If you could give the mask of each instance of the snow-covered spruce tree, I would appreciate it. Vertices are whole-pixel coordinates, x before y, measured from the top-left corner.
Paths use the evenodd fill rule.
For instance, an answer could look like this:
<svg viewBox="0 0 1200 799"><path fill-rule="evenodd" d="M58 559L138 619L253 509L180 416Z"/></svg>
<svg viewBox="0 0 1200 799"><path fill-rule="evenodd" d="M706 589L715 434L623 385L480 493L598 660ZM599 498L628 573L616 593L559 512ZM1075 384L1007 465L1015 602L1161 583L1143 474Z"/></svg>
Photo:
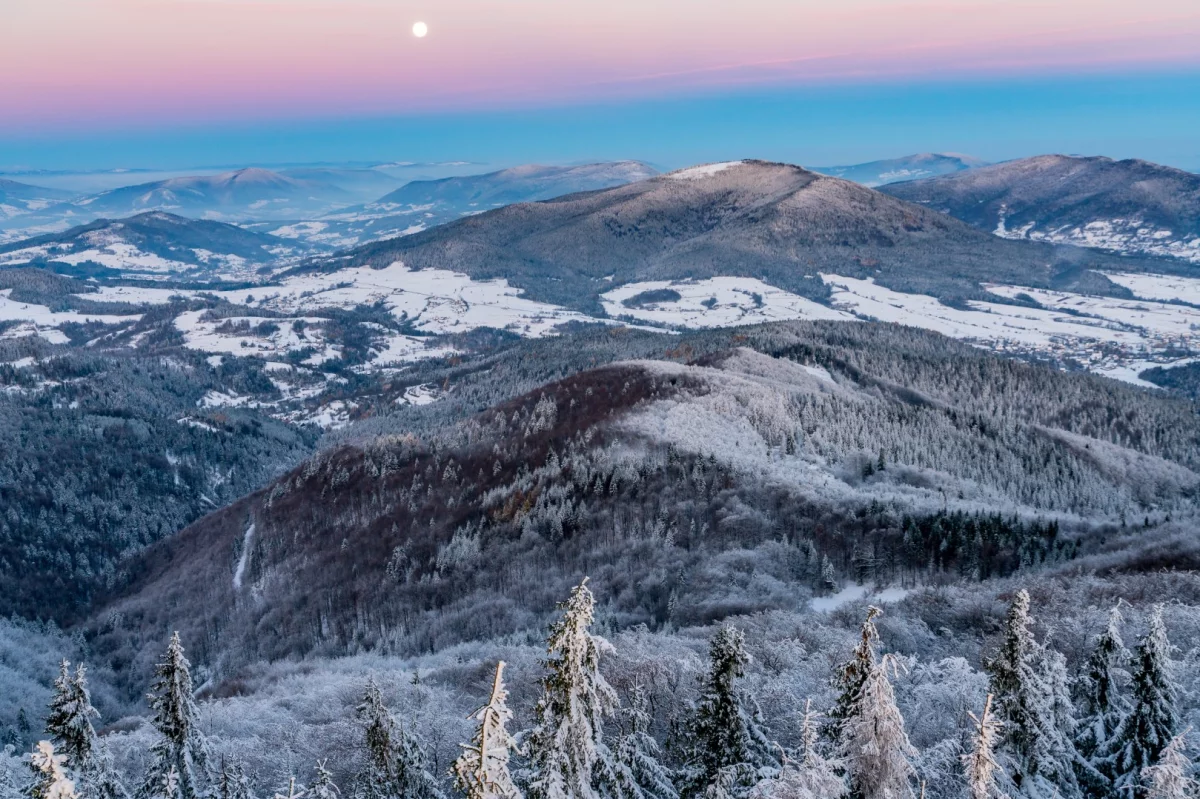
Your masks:
<svg viewBox="0 0 1200 799"><path fill-rule="evenodd" d="M401 723L396 726L395 780L393 796L399 799L446 799L437 779L430 770L428 760L423 743L412 726Z"/></svg>
<svg viewBox="0 0 1200 799"><path fill-rule="evenodd" d="M294 776L289 777L288 786L284 790L275 792L273 799L304 799L307 795L307 789L302 785L298 784Z"/></svg>
<svg viewBox="0 0 1200 799"><path fill-rule="evenodd" d="M1073 726L1066 690L1066 677L1061 655L1047 650L1036 641L1032 632L1028 593L1021 589L1015 596L1008 612L999 653L987 663L997 716L1004 724L1003 749L1012 761L1010 777L1015 788L1021 794L1033 797L1058 795L1070 799L1082 795L1075 771L1082 762L1075 751L1071 737Z"/></svg>
<svg viewBox="0 0 1200 799"><path fill-rule="evenodd" d="M889 672L895 673L898 667L892 655L884 655L869 671L861 687L855 715L843 721L840 751L851 795L859 799L912 799L914 795L912 785L916 772L911 761L918 754L909 741L902 716L897 706Z"/></svg>
<svg viewBox="0 0 1200 799"><path fill-rule="evenodd" d="M315 779L308 789L307 794L307 799L340 799L341 793L334 781L332 773L326 766L326 761L320 761L316 764L315 773Z"/></svg>
<svg viewBox="0 0 1200 799"><path fill-rule="evenodd" d="M995 756L995 751L1003 724L992 712L993 696L989 693L981 716L977 717L972 713L968 713L974 725L971 741L971 750L962 756L965 769L965 777L968 785L970 799L1001 799L1005 796L998 786L998 777L1002 772Z"/></svg>
<svg viewBox="0 0 1200 799"><path fill-rule="evenodd" d="M77 777L77 790L84 799L123 799L127 793L113 767L111 757L106 748L96 735L92 722L99 714L92 705L84 665L80 663L72 676L68 661L62 660L59 677L54 681L54 690L47 719L46 730L57 751L64 756L66 765Z"/></svg>
<svg viewBox="0 0 1200 799"><path fill-rule="evenodd" d="M70 664L64 658L60 665L60 674L55 680L46 725L46 732L55 746L55 750L64 757L66 766L81 774L90 761L96 742L96 734L91 720L100 715L91 705L87 689L85 668L81 663L73 676L70 670Z"/></svg>
<svg viewBox="0 0 1200 799"><path fill-rule="evenodd" d="M817 749L819 734L817 714L811 709L811 700L807 700L804 716L802 720L801 745L797 760L786 758L777 776L761 781L751 793L751 799L839 799L847 794L847 788L844 780L838 773L841 764L837 761L824 758Z"/></svg>
<svg viewBox="0 0 1200 799"><path fill-rule="evenodd" d="M1163 619L1163 608L1159 604L1152 612L1148 631L1139 644L1134 658L1131 688L1133 706L1113 737L1110 755L1114 777L1114 787L1128 796L1143 799L1147 794L1140 780L1143 769L1156 765L1161 754L1174 737L1177 724L1175 701L1178 693L1170 674L1170 646Z"/></svg>
<svg viewBox="0 0 1200 799"><path fill-rule="evenodd" d="M840 741L842 728L846 721L857 715L857 707L862 686L877 661L875 645L879 638L875 620L882 612L878 607L869 606L860 633L860 639L850 659L841 665L835 672L834 687L838 694L834 707L830 713L827 728L828 737L835 743Z"/></svg>
<svg viewBox="0 0 1200 799"><path fill-rule="evenodd" d="M78 792L65 764L66 756L56 753L54 746L50 741L39 741L29 757L29 762L34 778L26 793L31 799L78 799Z"/></svg>
<svg viewBox="0 0 1200 799"><path fill-rule="evenodd" d="M1105 755L1112 739L1130 708L1129 703L1121 690L1130 677L1124 667L1130 661L1130 654L1124 646L1120 631L1123 620L1119 607L1113 607L1109 614L1106 628L1098 635L1076 686L1080 719L1075 740L1078 751L1092 766L1111 779Z"/></svg>
<svg viewBox="0 0 1200 799"><path fill-rule="evenodd" d="M619 799L679 799L679 793L673 782L673 775L659 760L660 749L657 742L649 733L651 718L645 707L644 696L639 688L635 688L632 704L625 711L630 721L629 731L620 737L613 763L611 793Z"/></svg>
<svg viewBox="0 0 1200 799"><path fill-rule="evenodd" d="M395 773L393 737L395 733L395 723L383 700L379 689L373 678L369 678L362 699L356 710L356 715L364 728L366 750L366 763L362 771L356 776L354 788L354 799L393 799L390 792Z"/></svg>
<svg viewBox="0 0 1200 799"><path fill-rule="evenodd" d="M774 749L763 730L759 711L753 698L738 689L736 681L742 677L749 659L744 647L744 634L732 626L725 626L710 641L709 669L702 682L700 699L688 728L688 755L683 774L682 797L697 797L726 777L731 768L736 775L731 790L746 791L762 779L761 769L779 765Z"/></svg>
<svg viewBox="0 0 1200 799"><path fill-rule="evenodd" d="M1192 777L1193 764L1186 752L1187 746L1186 736L1190 729L1173 738L1163 750L1156 765L1144 768L1141 774L1141 782L1144 787L1146 799L1193 799L1200 794L1200 784Z"/></svg>
<svg viewBox="0 0 1200 799"><path fill-rule="evenodd" d="M532 777L528 789L529 799L598 799L594 781L598 766L611 771L611 756L603 742L603 718L610 715L617 705L616 695L599 671L599 654L610 645L589 632L594 613L594 599L585 579L560 606L563 616L552 625L547 643L546 675L541 679L542 695L536 709L536 725L527 738L526 751Z"/></svg>
<svg viewBox="0 0 1200 799"><path fill-rule="evenodd" d="M163 661L156 666L148 700L153 713L152 724L161 735L152 747L150 763L137 799L198 799L204 795L206 783L210 782L208 774L207 745L197 726L198 711L194 702L190 667L177 632L172 635Z"/></svg>
<svg viewBox="0 0 1200 799"><path fill-rule="evenodd" d="M232 763L222 759L221 765L213 792L213 799L253 799L253 795L242 765L238 763Z"/></svg>

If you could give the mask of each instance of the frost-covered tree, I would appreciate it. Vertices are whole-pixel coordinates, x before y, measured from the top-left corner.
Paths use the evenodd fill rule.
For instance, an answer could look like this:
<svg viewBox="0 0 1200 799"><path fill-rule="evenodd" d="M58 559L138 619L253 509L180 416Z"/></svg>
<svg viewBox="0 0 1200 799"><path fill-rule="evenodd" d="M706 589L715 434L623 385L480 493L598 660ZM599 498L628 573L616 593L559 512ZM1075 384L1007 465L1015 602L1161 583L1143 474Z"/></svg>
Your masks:
<svg viewBox="0 0 1200 799"><path fill-rule="evenodd" d="M214 788L213 795L214 799L254 799L250 786L243 767L240 763L232 763L222 759L221 765Z"/></svg>
<svg viewBox="0 0 1200 799"><path fill-rule="evenodd" d="M526 749L532 776L528 790L530 799L597 799L594 783L598 766L611 770L611 756L603 742L603 719L612 713L617 704L616 695L599 671L599 655L610 645L589 632L594 616L594 599L585 579L560 606L563 616L552 625L547 643L546 675L541 679L542 695L536 709L536 725L529 734Z"/></svg>
<svg viewBox="0 0 1200 799"><path fill-rule="evenodd" d="M1193 764L1187 753L1186 735L1190 728L1182 734L1173 738L1163 750L1156 764L1143 769L1141 773L1141 783L1144 787L1146 799L1192 799L1200 794L1200 784L1193 777Z"/></svg>
<svg viewBox="0 0 1200 799"><path fill-rule="evenodd" d="M995 754L1003 724L992 712L993 697L989 693L981 716L977 717L972 713L968 713L974 726L971 738L971 750L962 756L966 781L968 785L970 799L1001 799L1005 796L998 786L998 777L1002 773Z"/></svg>
<svg viewBox="0 0 1200 799"><path fill-rule="evenodd" d="M802 720L801 737L801 746L798 759L786 758L777 776L761 781L752 792L751 799L839 799L847 793L845 781L839 774L840 762L824 758L818 750L819 733L817 715L811 708L811 700L807 700Z"/></svg>
<svg viewBox="0 0 1200 799"><path fill-rule="evenodd" d="M877 607L870 605L860 631L860 638L850 658L835 671L834 686L838 693L837 700L830 714L830 722L827 728L830 739L836 742L840 741L842 728L847 721L856 716L862 687L877 662L875 646L880 637L874 620L883 612Z"/></svg>
<svg viewBox="0 0 1200 799"><path fill-rule="evenodd" d="M326 766L326 761L318 761L315 770L315 778L307 791L307 799L340 799L341 793L334 781L332 773Z"/></svg>
<svg viewBox="0 0 1200 799"><path fill-rule="evenodd" d="M190 667L177 632L172 635L163 661L156 666L148 700L153 716L151 722L160 736L151 749L150 764L138 794L139 799L197 799L203 795L208 778L207 744L197 725L198 711L194 701Z"/></svg>
<svg viewBox="0 0 1200 799"><path fill-rule="evenodd" d="M480 725L471 743L463 746L463 751L453 765L456 787L470 799L521 799L521 793L513 781L509 768L509 754L517 749L516 742L506 729L513 716L507 705L508 694L503 681L504 662L500 661L497 665L489 701L473 715Z"/></svg>
<svg viewBox="0 0 1200 799"><path fill-rule="evenodd" d="M91 718L98 718L99 713L92 707L87 689L85 668L81 663L73 676L68 661L64 659L61 663L59 676L55 680L45 728L58 753L64 757L67 767L81 773L89 763L96 743L96 735Z"/></svg>
<svg viewBox="0 0 1200 799"><path fill-rule="evenodd" d="M1119 607L1113 607L1109 614L1106 627L1096 638L1091 652L1076 686L1080 719L1075 740L1080 755L1101 772L1107 771L1105 755L1112 739L1129 709L1129 702L1121 691L1129 676L1124 666L1129 662L1130 654L1124 646L1120 630L1123 620Z"/></svg>
<svg viewBox="0 0 1200 799"><path fill-rule="evenodd" d="M304 799L307 795L307 789L302 785L298 784L294 776L289 777L288 786L283 791L278 791L274 794L273 799Z"/></svg>
<svg viewBox="0 0 1200 799"><path fill-rule="evenodd" d="M358 799L444 799L435 777L429 771L426 756L416 734L395 721L387 708L377 684L370 678L363 699L356 709L357 716L364 727L367 756L366 766L356 779L354 796Z"/></svg>
<svg viewBox="0 0 1200 799"><path fill-rule="evenodd" d="M1161 754L1175 736L1177 719L1175 703L1178 691L1171 677L1170 645L1163 618L1163 608L1159 604L1152 612L1148 631L1139 644L1134 658L1131 691L1133 707L1113 736L1110 757L1117 790L1141 799L1147 795L1141 781L1142 771L1157 764Z"/></svg>
<svg viewBox="0 0 1200 799"><path fill-rule="evenodd" d="M1003 747L1013 763L1010 777L1016 789L1027 796L1054 795L1074 797L1080 794L1075 768L1081 763L1071 739L1073 727L1064 662L1060 654L1048 650L1037 642L1032 631L1028 593L1021 589L1014 597L1007 616L999 652L988 664L997 717L1004 723Z"/></svg>
<svg viewBox="0 0 1200 799"><path fill-rule="evenodd" d="M53 743L49 741L39 741L29 757L29 764L34 776L33 781L26 792L30 799L78 799L76 788L66 765L66 756L56 753Z"/></svg>
<svg viewBox="0 0 1200 799"><path fill-rule="evenodd" d="M644 696L639 688L634 691L633 700L625 712L630 722L629 730L619 740L613 761L611 792L621 799L679 799L679 793L673 782L673 774L659 761L660 749L656 740L649 734L650 716L645 707Z"/></svg>
<svg viewBox="0 0 1200 799"><path fill-rule="evenodd" d="M65 764L77 777L77 790L84 799L122 799L127 793L113 767L111 757L103 743L97 736L91 720L100 716L91 703L85 665L79 664L72 675L68 661L62 660L60 667L60 673L55 682L45 729L56 749L65 759Z"/></svg>
<svg viewBox="0 0 1200 799"><path fill-rule="evenodd" d="M712 638L709 649L709 669L702 682L700 699L688 728L689 742L682 795L686 797L698 796L718 782L726 770L731 769L738 776L733 784L738 788L749 788L761 780L760 768L779 765L772 746L763 729L757 703L736 686L750 658L745 651L743 632L731 626L725 626Z"/></svg>
<svg viewBox="0 0 1200 799"><path fill-rule="evenodd" d="M886 654L872 666L861 686L854 715L844 720L839 754L844 765L851 794L858 799L911 799L914 795L912 785L916 772L911 761L918 754L909 741L902 716L897 706L889 672L894 674L898 667L893 657Z"/></svg>

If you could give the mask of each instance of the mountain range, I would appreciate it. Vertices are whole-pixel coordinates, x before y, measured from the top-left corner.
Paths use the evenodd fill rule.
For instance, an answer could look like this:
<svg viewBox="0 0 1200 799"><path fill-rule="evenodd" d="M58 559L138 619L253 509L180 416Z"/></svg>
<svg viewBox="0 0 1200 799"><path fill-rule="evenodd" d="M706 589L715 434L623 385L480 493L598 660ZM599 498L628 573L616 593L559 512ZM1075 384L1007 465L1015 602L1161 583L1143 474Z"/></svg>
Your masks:
<svg viewBox="0 0 1200 799"><path fill-rule="evenodd" d="M938 210L1000 236L1097 248L1128 255L1167 256L1200 264L1200 175L1136 159L1116 160L1108 158L1047 155L992 165L944 176L884 186L882 192Z"/></svg>
<svg viewBox="0 0 1200 799"><path fill-rule="evenodd" d="M1134 263L1076 248L1004 240L945 215L842 179L823 176L796 166L758 161L740 161L696 167L613 188L533 203L513 204L415 234L358 248L318 269L360 264L382 267L401 260L410 268L452 269L478 279L503 278L535 299L591 312L599 306L599 295L618 285L641 281L694 280L723 275L755 278L804 297L821 300L829 297L821 272L871 280L900 291L919 292L952 300L984 296L983 282L1013 283L1035 287L1069 287L1081 280L1100 293L1116 290L1091 269L1136 268Z"/></svg>
<svg viewBox="0 0 1200 799"><path fill-rule="evenodd" d="M848 166L812 167L812 171L857 182L869 187L873 187L965 171L983 166L987 163L971 156L953 153L924 153L899 158L887 159Z"/></svg>
<svg viewBox="0 0 1200 799"><path fill-rule="evenodd" d="M26 184L6 179L0 178L0 220L27 213L41 210L59 201L67 199L72 196L70 192Z"/></svg>

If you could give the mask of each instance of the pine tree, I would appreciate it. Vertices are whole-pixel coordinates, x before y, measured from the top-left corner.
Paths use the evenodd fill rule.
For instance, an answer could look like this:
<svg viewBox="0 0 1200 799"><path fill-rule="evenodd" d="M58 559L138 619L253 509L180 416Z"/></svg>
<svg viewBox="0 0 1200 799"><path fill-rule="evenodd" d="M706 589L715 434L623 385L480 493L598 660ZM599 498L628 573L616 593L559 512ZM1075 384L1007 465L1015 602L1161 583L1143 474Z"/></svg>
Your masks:
<svg viewBox="0 0 1200 799"><path fill-rule="evenodd" d="M861 628L860 639L850 659L840 666L836 671L834 688L839 692L834 708L830 713L830 722L827 727L827 733L830 739L836 742L841 740L841 729L845 723L856 716L862 687L877 662L875 644L879 639L875 619L883 613L879 608L869 605L866 618Z"/></svg>
<svg viewBox="0 0 1200 799"><path fill-rule="evenodd" d="M1079 796L1081 791L1076 775L1077 766L1086 766L1075 751L1072 739L1074 724L1067 688L1065 665L1061 655L1038 644L1032 632L1028 592L1021 590L1015 595L1009 610L999 652L988 664L996 714L1004 725L1003 744L1014 765L1010 778L1019 791L1030 796L1058 794L1069 799Z"/></svg>
<svg viewBox="0 0 1200 799"><path fill-rule="evenodd" d="M394 796L400 799L446 799L439 785L437 779L429 769L429 763L422 743L415 730L403 724L398 724L396 728L395 781Z"/></svg>
<svg viewBox="0 0 1200 799"><path fill-rule="evenodd" d="M253 795L243 768L240 763L229 763L222 758L220 770L218 775L214 792L214 799L253 799Z"/></svg>
<svg viewBox="0 0 1200 799"><path fill-rule="evenodd" d="M395 721L385 704L377 684L370 678L365 691L363 700L357 708L357 715L364 727L367 752L367 764L356 780L354 796L358 799L445 799L436 779L429 771L426 757L417 735Z"/></svg>
<svg viewBox="0 0 1200 799"><path fill-rule="evenodd" d="M1001 770L995 756L995 751L1003 724L991 713L993 697L989 693L982 715L978 718L972 713L968 713L975 727L972 736L971 751L963 755L966 779L969 789L970 799L1003 799L1004 795L998 787L998 775Z"/></svg>
<svg viewBox="0 0 1200 799"><path fill-rule="evenodd" d="M710 641L709 670L702 682L700 701L689 729L690 750L685 772L685 784L681 794L686 797L697 796L718 782L726 771L732 769L737 777L733 784L736 788L747 788L759 782L759 769L778 765L772 745L764 733L756 703L737 688L736 681L742 677L749 658L744 649L744 635L734 627L725 626Z"/></svg>
<svg viewBox="0 0 1200 799"><path fill-rule="evenodd" d="M54 689L46 724L46 731L58 752L64 757L67 768L82 773L89 763L95 746L96 734L91 719L100 715L92 706L86 685L86 673L83 664L79 665L73 677L70 671L70 664L64 658L60 665L60 673L54 682Z"/></svg>
<svg viewBox="0 0 1200 799"><path fill-rule="evenodd" d="M100 714L92 707L84 664L79 664L72 676L68 661L62 660L60 674L54 683L54 691L47 718L46 731L59 752L64 756L66 765L78 778L77 790L84 799L124 799L127 793L112 765L111 758L106 748L96 735L92 722Z"/></svg>
<svg viewBox="0 0 1200 799"><path fill-rule="evenodd" d="M453 765L456 787L470 799L522 799L521 793L514 783L509 770L509 756L517 747L515 741L507 731L506 726L512 719L512 714L507 705L508 694L503 681L504 662L500 661L497 665L490 700L473 715L480 724L471 744L463 746L463 752Z"/></svg>
<svg viewBox="0 0 1200 799"><path fill-rule="evenodd" d="M1076 743L1079 754L1101 772L1106 773L1105 753L1129 708L1129 702L1120 690L1129 677L1124 667L1131 657L1124 645L1120 632L1123 620L1119 607L1114 607L1110 612L1105 630L1098 635L1077 685L1077 694L1081 711L1081 718ZM1105 774L1111 780L1111 774Z"/></svg>
<svg viewBox="0 0 1200 799"><path fill-rule="evenodd" d="M585 579L560 606L564 614L551 628L547 644L548 658L544 663L547 673L542 680L542 695L536 710L537 726L528 734L527 755L533 776L528 791L530 799L597 799L594 783L597 767L611 771L611 756L603 742L603 721L617 706L616 694L599 672L599 656L609 644L589 633L594 613L594 600Z"/></svg>
<svg viewBox="0 0 1200 799"><path fill-rule="evenodd" d="M1200 784L1192 777L1193 765L1186 752L1186 731L1171 740L1163 750L1156 764L1143 769L1141 773L1141 783L1144 787L1146 799L1192 799L1200 794Z"/></svg>
<svg viewBox="0 0 1200 799"><path fill-rule="evenodd" d="M802 722L801 745L798 761L786 758L777 776L760 782L752 792L751 799L839 799L847 793L846 783L838 773L841 766L840 761L826 760L817 749L819 734L817 714L811 709L811 700L807 700Z"/></svg>
<svg viewBox="0 0 1200 799"><path fill-rule="evenodd" d="M198 711L194 702L190 668L177 632L172 635L164 660L156 666L148 700L153 713L152 724L161 735L151 750L151 763L138 795L138 799L198 799L204 794L203 787L208 780L207 767L207 745L197 726Z"/></svg>
<svg viewBox="0 0 1200 799"><path fill-rule="evenodd" d="M1133 707L1113 737L1111 756L1115 787L1136 799L1144 799L1146 791L1141 782L1142 770L1157 765L1160 756L1174 736L1177 723L1175 701L1178 692L1170 676L1170 646L1163 619L1163 609L1161 605L1154 607L1147 633L1140 642L1135 655L1131 688Z"/></svg>
<svg viewBox="0 0 1200 799"><path fill-rule="evenodd" d="M326 761L319 761L316 765L316 778L307 791L307 799L340 799L341 795L337 786L334 782L332 774L326 767Z"/></svg>
<svg viewBox="0 0 1200 799"><path fill-rule="evenodd" d="M886 654L870 669L860 689L855 715L843 721L840 751L852 795L858 799L913 799L912 781L916 773L911 761L917 753L909 741L888 674L898 669L892 656Z"/></svg>
<svg viewBox="0 0 1200 799"><path fill-rule="evenodd" d="M29 763L34 775L34 780L27 790L27 795L32 799L79 799L74 782L70 776L65 762L67 757L56 753L53 744L49 741L40 741L35 747L29 758Z"/></svg>
<svg viewBox="0 0 1200 799"><path fill-rule="evenodd" d="M626 712L630 720L630 729L621 738L616 750L613 769L614 786L610 792L620 799L680 799L669 770L659 760L660 748L649 732L650 716L645 707L644 697L639 686L634 691L633 701Z"/></svg>

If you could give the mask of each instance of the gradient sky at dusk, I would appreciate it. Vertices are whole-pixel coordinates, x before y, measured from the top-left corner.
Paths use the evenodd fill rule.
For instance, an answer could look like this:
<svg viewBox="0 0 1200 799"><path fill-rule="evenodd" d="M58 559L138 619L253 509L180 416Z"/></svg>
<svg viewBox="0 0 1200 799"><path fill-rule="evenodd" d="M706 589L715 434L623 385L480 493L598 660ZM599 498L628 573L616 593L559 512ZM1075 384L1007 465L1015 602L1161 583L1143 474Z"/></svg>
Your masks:
<svg viewBox="0 0 1200 799"><path fill-rule="evenodd" d="M1057 0L1034 2L855 0L416 0L3 0L0 4L0 48L7 64L0 85L0 166L55 168L308 161L469 159L489 163L639 157L671 166L709 158L753 155L815 164L862 160L924 150L965 150L990 160L1052 150L1145 157L1200 169L1200 3L1190 0ZM409 31L417 19L429 23L430 35L418 41Z"/></svg>

